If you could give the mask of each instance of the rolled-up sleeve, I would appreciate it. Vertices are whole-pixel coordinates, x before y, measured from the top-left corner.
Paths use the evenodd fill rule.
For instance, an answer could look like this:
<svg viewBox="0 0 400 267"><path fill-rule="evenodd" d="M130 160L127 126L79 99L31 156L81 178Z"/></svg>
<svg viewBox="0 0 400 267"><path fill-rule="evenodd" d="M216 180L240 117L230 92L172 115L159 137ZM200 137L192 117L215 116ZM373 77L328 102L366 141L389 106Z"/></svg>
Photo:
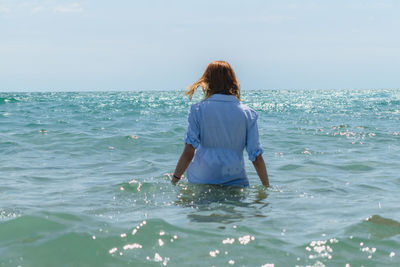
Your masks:
<svg viewBox="0 0 400 267"><path fill-rule="evenodd" d="M196 107L196 105L192 105L188 116L188 127L185 136L185 143L190 144L195 148L197 148L200 143L200 132L198 116L198 111Z"/></svg>
<svg viewBox="0 0 400 267"><path fill-rule="evenodd" d="M259 134L257 122L258 115L257 114L254 110L251 110L251 112L249 112L247 120L248 120L247 124L246 143L246 152L247 150L249 160L254 161L255 161L257 156L263 153L264 151L259 141Z"/></svg>

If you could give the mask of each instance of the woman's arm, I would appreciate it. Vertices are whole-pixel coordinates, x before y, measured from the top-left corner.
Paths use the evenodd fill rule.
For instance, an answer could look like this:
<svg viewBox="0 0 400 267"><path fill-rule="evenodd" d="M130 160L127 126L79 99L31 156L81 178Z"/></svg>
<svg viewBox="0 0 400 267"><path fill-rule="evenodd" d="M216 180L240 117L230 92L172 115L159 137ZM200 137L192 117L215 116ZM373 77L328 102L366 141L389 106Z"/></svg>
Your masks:
<svg viewBox="0 0 400 267"><path fill-rule="evenodd" d="M172 180L171 181L172 184L175 185L179 182L179 179L175 178L174 176L176 176L180 178L186 170L188 166L192 160L194 155L195 149L191 144L185 144L184 150L183 151L178 162L174 172Z"/></svg>
<svg viewBox="0 0 400 267"><path fill-rule="evenodd" d="M261 154L257 156L255 161L252 162L263 185L269 187L269 181L266 167L262 156Z"/></svg>

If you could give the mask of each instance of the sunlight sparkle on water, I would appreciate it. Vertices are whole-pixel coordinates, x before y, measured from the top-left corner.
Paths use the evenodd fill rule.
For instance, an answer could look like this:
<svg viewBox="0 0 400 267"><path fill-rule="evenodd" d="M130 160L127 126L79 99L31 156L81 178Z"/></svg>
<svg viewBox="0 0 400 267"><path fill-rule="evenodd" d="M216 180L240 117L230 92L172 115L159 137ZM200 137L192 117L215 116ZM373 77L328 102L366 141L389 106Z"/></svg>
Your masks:
<svg viewBox="0 0 400 267"><path fill-rule="evenodd" d="M234 238L228 238L221 241L223 242L221 243L226 244L233 244L235 240Z"/></svg>
<svg viewBox="0 0 400 267"><path fill-rule="evenodd" d="M212 250L214 251L210 251L209 253L211 257L215 257L220 253L219 250Z"/></svg>
<svg viewBox="0 0 400 267"><path fill-rule="evenodd" d="M141 245L137 243L132 243L134 244L127 244L123 246L123 249L126 250L130 249L131 250L137 248L142 248L142 245Z"/></svg>
<svg viewBox="0 0 400 267"><path fill-rule="evenodd" d="M254 236L246 235L238 238L240 244L245 245L246 245L251 241L255 240L255 237Z"/></svg>
<svg viewBox="0 0 400 267"><path fill-rule="evenodd" d="M317 254L311 254L309 255L309 259L313 259L318 258L318 257L331 259L333 250L330 246L329 244L337 243L339 242L336 238L332 238L328 240L324 240L312 241L305 249L309 252L314 252Z"/></svg>
<svg viewBox="0 0 400 267"><path fill-rule="evenodd" d="M118 250L115 246L113 249L112 247L109 251L109 254L113 254L114 253Z"/></svg>
<svg viewBox="0 0 400 267"><path fill-rule="evenodd" d="M165 258L161 257L161 255L160 254L156 252L153 259L156 262L162 262L162 265L165 266L166 266L168 262L170 259L167 257L163 257ZM149 257L145 257L149 260L151 259Z"/></svg>
<svg viewBox="0 0 400 267"><path fill-rule="evenodd" d="M141 222L139 225L137 225L132 231L132 235L135 235L138 231L139 229L145 225L146 225L146 221Z"/></svg>
<svg viewBox="0 0 400 267"><path fill-rule="evenodd" d="M161 254L155 253L154 257L154 261L159 262L163 260L163 258L159 255Z"/></svg>

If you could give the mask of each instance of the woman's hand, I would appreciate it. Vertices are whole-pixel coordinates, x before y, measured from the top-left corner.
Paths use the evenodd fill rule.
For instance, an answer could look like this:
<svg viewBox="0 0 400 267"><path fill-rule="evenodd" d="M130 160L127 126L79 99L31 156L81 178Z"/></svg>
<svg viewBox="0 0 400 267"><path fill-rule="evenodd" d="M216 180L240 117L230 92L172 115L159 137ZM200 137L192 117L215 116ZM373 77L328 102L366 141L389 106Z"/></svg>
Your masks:
<svg viewBox="0 0 400 267"><path fill-rule="evenodd" d="M177 184L185 171L192 160L194 156L195 148L190 144L185 144L185 147L181 155L174 172L171 181L172 184L175 185Z"/></svg>
<svg viewBox="0 0 400 267"><path fill-rule="evenodd" d="M175 173L167 173L167 175L170 180L172 185L176 185L181 179L183 177L179 178L180 177L175 174Z"/></svg>
<svg viewBox="0 0 400 267"><path fill-rule="evenodd" d="M259 177L261 182L264 186L268 187L270 186L269 182L268 175L264 160L261 154L257 156L255 161L253 161L253 164Z"/></svg>
<svg viewBox="0 0 400 267"><path fill-rule="evenodd" d="M173 176L172 175L171 184L176 185L178 183L180 179L178 179Z"/></svg>

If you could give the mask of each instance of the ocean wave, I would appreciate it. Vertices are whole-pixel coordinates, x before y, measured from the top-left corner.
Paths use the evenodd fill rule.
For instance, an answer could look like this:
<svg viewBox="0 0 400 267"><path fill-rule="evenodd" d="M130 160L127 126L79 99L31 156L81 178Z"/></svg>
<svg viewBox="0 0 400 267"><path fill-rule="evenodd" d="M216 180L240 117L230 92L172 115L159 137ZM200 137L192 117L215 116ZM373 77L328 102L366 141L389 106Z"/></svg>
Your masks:
<svg viewBox="0 0 400 267"><path fill-rule="evenodd" d="M304 250L308 255L307 264L317 264L318 262L323 265L335 265L342 264L372 266L393 266L396 261L394 258L399 243L391 238L400 234L400 223L394 220L377 215L373 215L362 221L348 226L340 233L335 237L330 237L326 235L321 238L317 238L302 246Z"/></svg>
<svg viewBox="0 0 400 267"><path fill-rule="evenodd" d="M19 100L13 97L0 97L0 104L15 103L19 102Z"/></svg>
<svg viewBox="0 0 400 267"><path fill-rule="evenodd" d="M164 265L179 266L183 265L256 266L273 263L277 266L340 265L394 265L398 260L395 249L399 247L397 198L399 150L398 108L399 90L322 90L247 91L243 90L244 103L258 111L258 125L272 187L267 189L261 186L256 172L245 154L246 168L251 186L243 190L214 186L190 185L185 178L175 187L171 185L167 173L173 172L184 145L183 137L187 124L187 113L191 104L202 99L200 95L190 103L180 92L2 93L0 104L0 172L2 183L0 187L0 265L12 266L105 265ZM376 214L366 221L361 218Z"/></svg>

